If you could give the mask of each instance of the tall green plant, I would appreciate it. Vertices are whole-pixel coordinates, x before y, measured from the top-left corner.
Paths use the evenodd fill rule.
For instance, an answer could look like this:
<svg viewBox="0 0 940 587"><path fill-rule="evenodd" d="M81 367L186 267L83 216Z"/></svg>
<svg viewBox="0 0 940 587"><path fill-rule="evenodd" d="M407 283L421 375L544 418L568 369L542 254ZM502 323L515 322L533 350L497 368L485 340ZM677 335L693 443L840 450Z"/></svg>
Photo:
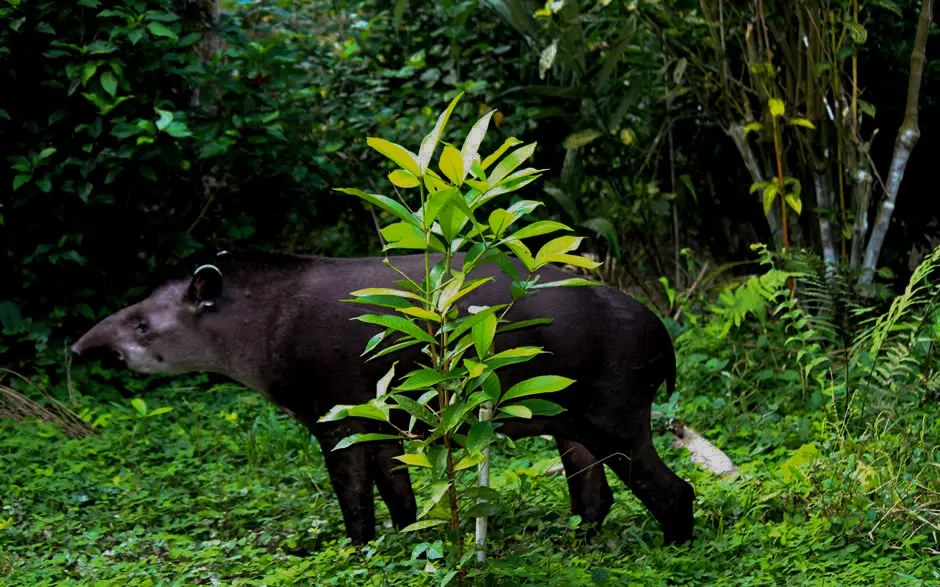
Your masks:
<svg viewBox="0 0 940 587"><path fill-rule="evenodd" d="M543 170L519 167L534 153L535 143L512 149L522 143L513 137L484 159L478 152L494 112L490 111L473 125L460 149L445 142L438 163L439 174L430 166L450 116L462 95L458 93L422 141L418 153L379 138L368 138L368 144L399 166L388 175L394 185L419 198L413 210L406 198L395 199L350 188L337 190L364 199L398 220L381 228L386 250L412 249L424 252L424 278L417 282L396 268L387 256L384 263L402 275L397 288L370 288L353 291L354 301L384 308L384 313L368 313L356 318L384 328L368 342L364 352L374 358L420 344L429 362L413 366L395 382L397 360L378 383L376 398L366 404L336 406L321 422L359 416L392 425L391 411L400 410L411 416L409 426L395 434L356 434L343 439L334 450L371 440L408 439L410 451L396 458L409 467L427 469L431 478L428 503L415 523L403 530L412 531L448 523L455 534L457 567L467 560L461 538L461 518L483 517L494 511L491 504L472 502L476 498L491 499L499 494L485 487L459 492L460 477L483 461L502 419L558 415L564 408L537 396L563 390L575 381L556 375L543 375L521 381L503 391L498 372L501 368L530 360L546 351L540 347L520 347L494 351L497 333L550 322L550 317L511 323L506 317L516 300L548 287L591 285L595 283L578 277L540 284L539 268L554 262L592 268L598 265L573 253L583 238L563 235L547 242L534 254L525 243L526 239L572 229L556 221L539 221L513 231L511 226L542 203L524 199L506 208L496 208L485 221L479 218L481 206L516 191L538 178ZM513 280L508 303L485 307L460 308L457 303L468 294L494 280L490 277L473 278L474 269L492 260ZM520 260L525 270L519 273L511 258ZM378 348L393 337L398 337L390 346ZM457 254L466 249L461 263Z"/></svg>

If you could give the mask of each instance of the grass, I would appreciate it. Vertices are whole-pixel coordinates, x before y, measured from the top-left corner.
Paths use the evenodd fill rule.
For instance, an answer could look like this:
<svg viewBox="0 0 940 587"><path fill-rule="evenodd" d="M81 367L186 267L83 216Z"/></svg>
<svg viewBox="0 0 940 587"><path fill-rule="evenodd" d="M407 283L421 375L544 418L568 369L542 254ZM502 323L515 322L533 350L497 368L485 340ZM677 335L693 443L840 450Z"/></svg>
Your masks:
<svg viewBox="0 0 940 587"><path fill-rule="evenodd" d="M427 567L441 564L443 532L400 534L391 530L386 511L378 498L379 539L363 547L352 547L344 537L341 518L317 445L301 427L252 392L233 385L213 386L202 377L186 388L163 386L133 401L94 402L80 397L86 420L95 422L99 435L71 440L51 423L0 421L0 585L37 587L45 585L438 585ZM888 506L914 471L940 469L937 453L940 413L936 404L923 406L919 425L910 418L885 435L857 434L853 443L836 440L825 431L823 410L768 416L766 411L751 413L720 398L734 391L700 383L702 387L683 389L686 420L725 450L742 469L738 479L720 478L700 470L662 433L656 440L666 462L697 488L696 533L692 547L660 547L661 534L654 520L618 479L608 472L617 500L600 537L587 542L575 531L563 476L545 476L542 472L557 461L554 443L541 437L499 446L494 456L493 484L508 490L508 512L491 521L491 561L469 577L479 584L576 585L940 585L937 535L904 511L917 512L917 483L931 485L939 476L914 478L913 489L891 513ZM911 435L920 433L923 451L913 455ZM871 474L861 481L851 476L866 462ZM858 451L855 469L849 469L847 451Z"/></svg>

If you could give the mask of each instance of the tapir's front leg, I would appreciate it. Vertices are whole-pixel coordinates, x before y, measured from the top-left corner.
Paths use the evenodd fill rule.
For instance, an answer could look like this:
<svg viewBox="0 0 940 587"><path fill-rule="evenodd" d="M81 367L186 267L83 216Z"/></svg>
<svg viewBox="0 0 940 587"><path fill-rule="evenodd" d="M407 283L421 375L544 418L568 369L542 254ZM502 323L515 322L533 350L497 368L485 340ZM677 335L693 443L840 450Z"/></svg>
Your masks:
<svg viewBox="0 0 940 587"><path fill-rule="evenodd" d="M409 473L400 461L392 458L404 454L401 441L371 443L374 453L372 464L373 477L383 500L386 504L396 529L400 530L416 521L417 507ZM392 472L394 467L402 467Z"/></svg>
<svg viewBox="0 0 940 587"><path fill-rule="evenodd" d="M318 438L335 493L337 497L344 520L347 535L357 544L363 544L375 538L375 519L373 495L373 479L370 468L373 457L373 450L367 443L354 445L335 451L331 450L343 438L353 432L345 429L340 435L333 429L329 434L321 434Z"/></svg>

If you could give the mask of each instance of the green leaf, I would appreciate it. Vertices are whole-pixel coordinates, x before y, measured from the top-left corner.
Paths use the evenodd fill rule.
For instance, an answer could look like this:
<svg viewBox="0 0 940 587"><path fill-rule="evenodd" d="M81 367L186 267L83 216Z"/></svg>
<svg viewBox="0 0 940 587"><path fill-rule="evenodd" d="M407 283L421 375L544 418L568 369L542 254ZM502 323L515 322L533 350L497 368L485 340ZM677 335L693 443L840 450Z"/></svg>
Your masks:
<svg viewBox="0 0 940 587"><path fill-rule="evenodd" d="M389 250L402 248L407 249L415 249L424 250L427 246L431 251L442 252L445 250L443 245L440 240L432 236L429 236L426 244L425 235L420 227L404 222L394 223L381 229L381 233L388 243L383 250Z"/></svg>
<svg viewBox="0 0 940 587"><path fill-rule="evenodd" d="M463 181L473 165L475 160L478 156L478 149L487 131L488 125L493 115L496 111L491 110L474 124L464 141L461 149L462 167L462 174L461 181Z"/></svg>
<svg viewBox="0 0 940 587"><path fill-rule="evenodd" d="M571 278L552 282L542 282L529 286L533 289L539 289L553 287L563 287L586 286L595 286L602 285L601 283L581 278Z"/></svg>
<svg viewBox="0 0 940 587"><path fill-rule="evenodd" d="M778 188L774 183L765 187L763 194L763 207L765 215L769 213L773 204L775 198L778 192Z"/></svg>
<svg viewBox="0 0 940 587"><path fill-rule="evenodd" d="M439 519L429 519L427 520L422 520L411 524L401 530L401 532L411 532L426 529L435 526L450 523L449 520Z"/></svg>
<svg viewBox="0 0 940 587"><path fill-rule="evenodd" d="M431 468L431 464L426 454L404 454L402 455L398 455L393 458L409 466L421 467L426 468Z"/></svg>
<svg viewBox="0 0 940 587"><path fill-rule="evenodd" d="M556 403L547 400L535 398L522 400L512 405L520 405L529 409L534 416L542 416L551 417L562 413L567 410Z"/></svg>
<svg viewBox="0 0 940 587"><path fill-rule="evenodd" d="M398 312L419 318L432 321L437 323L441 323L441 317L437 314L431 311L421 308L415 307L399 308Z"/></svg>
<svg viewBox="0 0 940 587"><path fill-rule="evenodd" d="M458 186L462 185L465 174L461 153L454 147L450 145L445 145L440 158L439 165L440 170L448 179L453 184Z"/></svg>
<svg viewBox="0 0 940 587"><path fill-rule="evenodd" d="M536 264L535 260L527 246L520 241L515 240L515 234L514 236L502 242L504 243L524 265L530 272L536 268Z"/></svg>
<svg viewBox="0 0 940 587"><path fill-rule="evenodd" d="M744 127L743 132L745 138L751 132L758 132L763 129L763 125L758 122L751 122Z"/></svg>
<svg viewBox="0 0 940 587"><path fill-rule="evenodd" d="M510 137L504 141L504 143L492 154L485 159L479 167L484 171L497 160L510 148L516 145L522 144L522 142L514 137Z"/></svg>
<svg viewBox="0 0 940 587"><path fill-rule="evenodd" d="M53 147L48 147L50 148L43 149L39 154L39 159L43 159L47 158L53 154L57 151L57 149Z"/></svg>
<svg viewBox="0 0 940 587"><path fill-rule="evenodd" d="M377 382L376 389L376 399L380 399L387 394L388 387L394 375L396 365L398 361L394 361L388 372Z"/></svg>
<svg viewBox="0 0 940 587"><path fill-rule="evenodd" d="M470 359L464 359L464 366L468 369L468 374L471 379L479 377L485 371L486 365L482 363L479 363Z"/></svg>
<svg viewBox="0 0 940 587"><path fill-rule="evenodd" d="M333 188L337 191L348 194L357 196L408 223L416 227L420 227L421 225L416 216L410 212L403 206L397 202L387 197L375 194L370 194L354 188Z"/></svg>
<svg viewBox="0 0 940 587"><path fill-rule="evenodd" d="M84 63L82 67L82 74L81 78L82 86L87 85L88 81L93 77L97 70L97 66L98 66L96 62L89 61Z"/></svg>
<svg viewBox="0 0 940 587"><path fill-rule="evenodd" d="M418 340L405 340L405 341L396 343L377 352L368 359L367 362L386 355L422 342Z"/></svg>
<svg viewBox="0 0 940 587"><path fill-rule="evenodd" d="M813 123L807 119L801 118L794 118L787 121L787 124L809 128L815 130L815 127Z"/></svg>
<svg viewBox="0 0 940 587"><path fill-rule="evenodd" d="M356 433L344 438L334 446L331 452L334 451L343 449L355 444L366 442L384 440L400 440L399 436L375 433Z"/></svg>
<svg viewBox="0 0 940 587"><path fill-rule="evenodd" d="M395 316L385 315L368 314L352 318L354 320L377 325L392 329L408 335L418 340L432 344L437 342L433 337L406 318Z"/></svg>
<svg viewBox="0 0 940 587"><path fill-rule="evenodd" d="M587 145L603 135L602 131L595 129L588 129L580 131L574 133L565 138L562 144L565 149L577 149Z"/></svg>
<svg viewBox="0 0 940 587"><path fill-rule="evenodd" d="M438 423L431 411L425 406L404 394L398 394L391 397L396 404L416 419L420 420L432 427ZM431 395L435 396L437 392L431 391Z"/></svg>
<svg viewBox="0 0 940 587"><path fill-rule="evenodd" d="M327 413L319 418L317 422L328 422L340 420L348 417L348 410L355 406L353 405L338 404L333 406Z"/></svg>
<svg viewBox="0 0 940 587"><path fill-rule="evenodd" d="M162 37L174 40L178 39L176 33L159 22L150 22L147 28L150 33L158 37Z"/></svg>
<svg viewBox="0 0 940 587"><path fill-rule="evenodd" d="M528 419L531 419L532 415L531 410L523 405L513 404L514 405L500 406L499 411L512 417L516 417Z"/></svg>
<svg viewBox="0 0 940 587"><path fill-rule="evenodd" d="M454 466L454 471L458 471L469 468L480 463L485 459L485 455L481 453L474 453L476 454L471 454L464 457Z"/></svg>
<svg viewBox="0 0 940 587"><path fill-rule="evenodd" d="M477 356L482 360L492 344L498 320L495 314L489 314L472 327L472 336Z"/></svg>
<svg viewBox="0 0 940 587"><path fill-rule="evenodd" d="M480 452L491 442L494 436L494 428L492 423L487 421L481 421L472 425L467 435L466 449L471 454Z"/></svg>
<svg viewBox="0 0 940 587"><path fill-rule="evenodd" d="M118 85L118 81L115 75L112 72L108 71L103 73L99 79L102 86L108 94L110 94L113 98L116 94Z"/></svg>
<svg viewBox="0 0 940 587"><path fill-rule="evenodd" d="M524 347L518 347L506 350L488 357L485 361L487 367L495 370L504 366L528 361L540 354L546 353L541 347L528 346Z"/></svg>
<svg viewBox="0 0 940 587"><path fill-rule="evenodd" d="M867 41L868 33L864 26L854 21L848 21L844 23L848 30L853 41L857 45L862 45Z"/></svg>
<svg viewBox="0 0 940 587"><path fill-rule="evenodd" d="M578 248L585 237L567 236L563 236L554 239L543 245L535 257L536 265L541 265L545 263L546 258L563 254Z"/></svg>
<svg viewBox="0 0 940 587"><path fill-rule="evenodd" d="M779 99L775 98L770 98L768 103L771 114L775 118L777 118L784 115L785 111L785 105L783 101Z"/></svg>
<svg viewBox="0 0 940 587"><path fill-rule="evenodd" d="M452 199L463 198L457 188L449 188L437 192L430 196L426 205L426 215L423 219L423 227L426 229L431 227L434 221L442 211L445 209ZM446 240L452 240L452 236L445 234Z"/></svg>
<svg viewBox="0 0 940 587"><path fill-rule="evenodd" d="M803 445L793 453L791 457L780 466L780 470L784 481L788 483L792 481L800 468L817 460L820 456L820 451L816 448L815 443L811 442Z"/></svg>
<svg viewBox="0 0 940 587"><path fill-rule="evenodd" d="M422 369L412 373L403 383L396 387L396 390L405 391L410 391L422 389L427 389L441 382L456 378L458 376L447 373L442 373L429 369Z"/></svg>
<svg viewBox="0 0 940 587"><path fill-rule="evenodd" d="M411 173L405 170L397 169L388 174L388 178L395 186L406 189L416 187L420 185L420 180Z"/></svg>
<svg viewBox="0 0 940 587"><path fill-rule="evenodd" d="M445 111L439 115L437 122L434 128L422 141L418 156L419 172L415 175L421 175L423 176L429 165L434 151L454 108L459 100L462 96L464 92L459 92L449 104Z"/></svg>
<svg viewBox="0 0 940 587"><path fill-rule="evenodd" d="M357 297L368 296L375 296L379 295L386 296L394 296L420 300L423 298L414 293L392 288L379 288L366 288L354 291L349 294Z"/></svg>
<svg viewBox="0 0 940 587"><path fill-rule="evenodd" d="M156 108L155 107L155 111L159 117L155 125L157 129L162 131L166 129L170 123L174 120L174 116L172 112Z"/></svg>
<svg viewBox="0 0 940 587"><path fill-rule="evenodd" d="M511 235L512 238L521 239L539 236L561 230L569 231L573 230L564 224L558 222L547 220L539 221L522 228Z"/></svg>
<svg viewBox="0 0 940 587"><path fill-rule="evenodd" d="M416 155L410 151L401 146L381 138L370 137L366 139L368 145L383 155L390 159L400 167L415 176L420 178L423 174Z"/></svg>
<svg viewBox="0 0 940 587"><path fill-rule="evenodd" d="M787 203L797 214L801 214L802 206L801 200L793 194L788 194L785 196L785 200Z"/></svg>
<svg viewBox="0 0 940 587"><path fill-rule="evenodd" d="M139 398L135 398L131 400L131 404L140 415L146 415L147 411L147 405L145 400Z"/></svg>
<svg viewBox="0 0 940 587"><path fill-rule="evenodd" d="M615 258L619 259L620 255L619 238L618 240L616 229L611 221L607 218L598 216L580 223L580 226L593 230L604 238L607 242Z"/></svg>
<svg viewBox="0 0 940 587"><path fill-rule="evenodd" d="M538 263L539 266L549 263L556 263L591 269L595 269L603 264L599 262L596 262L579 255L558 254L548 256L542 259Z"/></svg>
<svg viewBox="0 0 940 587"><path fill-rule="evenodd" d="M575 380L560 376L548 375L534 377L518 383L505 392L501 400L503 402L520 397L544 393L550 393L560 391L566 388L572 384Z"/></svg>
<svg viewBox="0 0 940 587"><path fill-rule="evenodd" d="M370 338L363 352L360 356L367 354L382 342L382 341L388 333L387 329L386 331L379 332L379 333Z"/></svg>
<svg viewBox="0 0 940 587"><path fill-rule="evenodd" d="M363 296L353 299L347 299L341 300L347 303L353 303L371 305L396 309L401 309L411 307L409 301L404 298L396 296Z"/></svg>
<svg viewBox="0 0 940 587"><path fill-rule="evenodd" d="M495 186L533 154L538 143L532 143L514 151L504 158L494 169L490 175L488 181L491 186Z"/></svg>
<svg viewBox="0 0 940 587"><path fill-rule="evenodd" d="M502 305L492 306L478 312L470 316L466 316L456 323L453 330L450 335L450 339L454 340L460 337L463 333L477 325L488 316L492 315L497 311L505 307L505 304Z"/></svg>
<svg viewBox="0 0 940 587"><path fill-rule="evenodd" d="M512 215L504 209L494 209L489 216L488 223L491 231L493 232L494 238L500 238L502 234L512 221Z"/></svg>
<svg viewBox="0 0 940 587"><path fill-rule="evenodd" d="M387 407L384 406L380 407L374 404L369 403L354 406L348 409L348 416L353 417L357 417L370 419L385 422L389 422L389 416Z"/></svg>

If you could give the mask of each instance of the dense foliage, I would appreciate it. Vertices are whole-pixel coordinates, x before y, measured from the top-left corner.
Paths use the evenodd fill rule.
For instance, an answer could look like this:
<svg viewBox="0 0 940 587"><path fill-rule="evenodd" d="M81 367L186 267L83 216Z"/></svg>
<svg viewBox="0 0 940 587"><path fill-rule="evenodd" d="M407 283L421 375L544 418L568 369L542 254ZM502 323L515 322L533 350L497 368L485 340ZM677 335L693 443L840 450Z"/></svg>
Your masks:
<svg viewBox="0 0 940 587"><path fill-rule="evenodd" d="M719 477L696 466L661 433L655 439L668 464L696 486L696 542L689 548L661 548L659 526L611 473L618 501L599 537L586 543L570 514L564 477L544 474L558 459L553 442L538 437L514 444L497 436L491 482L502 494L503 513L490 519L489 562L468 575L470 581L481 574L489 581L549 585L638 584L762 585L766 584L929 585L940 581L936 560L936 489L939 482L940 411L936 400L937 378L925 340L939 325L937 286L940 250L920 270L907 295L856 334L846 362L843 348L822 342L831 320L809 321L787 299L786 277L794 274L812 285L812 264L772 271L724 294L718 302L690 303L678 322L680 387L673 398L659 397L658 432L680 420L713 439L740 467L737 477ZM79 396L77 409L97 433L81 440L66 438L56 425L0 421L3 509L0 515L0 567L11 585L53 585L65 578L80 582L220 582L225 584L430 585L445 553L445 532L431 527L419 535L392 531L382 504L376 514L386 527L375 542L357 549L341 536L342 522L318 448L305 429L256 394L230 384L212 386L205 376L164 383L146 397L100 404L91 389ZM418 470L414 483L423 487L431 478ZM872 371L875 354L900 359L879 361Z"/></svg>
<svg viewBox="0 0 940 587"><path fill-rule="evenodd" d="M402 535L387 527L376 542L357 549L347 543L318 445L301 426L251 392L213 377L151 378L70 363L63 347L92 322L139 296L166 266L199 249L257 248L345 256L380 253L386 212L333 191L338 185L394 194L387 159L366 147L368 137L417 146L448 100L463 92L451 123L455 135L469 132L472 121L495 109L484 152L491 152L511 136L539 146L532 163L547 172L518 196L546 202L526 220L552 219L572 225L604 266L586 274L624 287L658 310L678 345L679 386L674 396L656 398L657 447L672 469L696 486L696 542L689 548L661 548L657 524L611 473L617 503L598 539L587 542L570 516L565 479L543 473L558 460L553 442L538 437L514 444L495 435L492 484L502 511L490 520L489 561L467 576L482 583L575 584L938 584L940 473L938 219L935 179L940 61L927 59L920 99L920 141L912 153L885 243L876 287L860 293L850 272L830 270L820 220L829 219L836 256L850 258L856 217L875 208L852 183L864 167L878 196L900 125L921 0L745 3L499 0L430 2L223 0L220 22L208 25L191 0L0 0L0 247L0 573L3 585L188 582L233 584L436 585L453 562L442 526ZM671 442L683 425L698 431L727 453L740 472L727 478L703 470ZM780 256L762 204L767 195L774 210L788 211L793 250ZM85 438L55 423L59 405L76 412L70 425L95 431ZM829 39L804 41L799 32L817 16ZM848 203L815 200L815 180ZM927 56L935 55L940 39L936 22L929 26ZM214 34L224 51L210 56L199 49ZM17 411L26 396L50 411ZM420 468L414 479L420 495L432 479Z"/></svg>

